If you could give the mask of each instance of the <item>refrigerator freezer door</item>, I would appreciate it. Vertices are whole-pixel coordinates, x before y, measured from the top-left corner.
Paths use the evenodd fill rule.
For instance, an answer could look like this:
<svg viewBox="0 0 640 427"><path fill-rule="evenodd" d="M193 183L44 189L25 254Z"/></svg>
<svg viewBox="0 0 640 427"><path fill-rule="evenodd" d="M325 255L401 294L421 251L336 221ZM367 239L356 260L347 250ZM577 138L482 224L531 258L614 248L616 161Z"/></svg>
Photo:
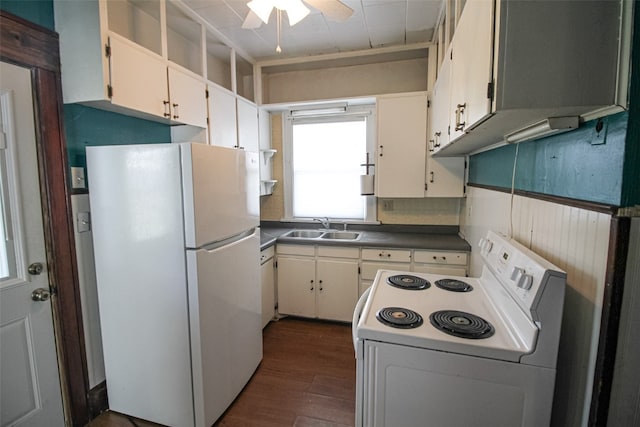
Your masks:
<svg viewBox="0 0 640 427"><path fill-rule="evenodd" d="M249 236L212 250L200 249L187 251L187 263L190 315L195 416L197 426L212 425L232 402L248 381L262 358L261 297L259 267L259 231L255 230Z"/></svg>
<svg viewBox="0 0 640 427"><path fill-rule="evenodd" d="M222 240L259 226L259 166L257 153L236 149L198 144L181 144L183 175L183 191L185 215L185 239L187 248L198 248L209 243Z"/></svg>

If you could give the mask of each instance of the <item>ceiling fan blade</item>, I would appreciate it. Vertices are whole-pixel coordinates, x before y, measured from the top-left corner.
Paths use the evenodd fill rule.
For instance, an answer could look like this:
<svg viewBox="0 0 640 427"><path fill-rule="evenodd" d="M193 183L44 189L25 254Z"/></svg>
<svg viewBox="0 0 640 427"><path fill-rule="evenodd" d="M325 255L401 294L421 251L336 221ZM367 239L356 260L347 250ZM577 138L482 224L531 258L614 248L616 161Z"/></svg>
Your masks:
<svg viewBox="0 0 640 427"><path fill-rule="evenodd" d="M324 14L328 18L334 21L342 22L346 20L351 17L354 11L348 6L339 0L304 0L304 1Z"/></svg>
<svg viewBox="0 0 640 427"><path fill-rule="evenodd" d="M250 10L246 17L244 23L243 21L242 28L245 29L254 29L258 28L262 25L263 21L259 18L257 14Z"/></svg>

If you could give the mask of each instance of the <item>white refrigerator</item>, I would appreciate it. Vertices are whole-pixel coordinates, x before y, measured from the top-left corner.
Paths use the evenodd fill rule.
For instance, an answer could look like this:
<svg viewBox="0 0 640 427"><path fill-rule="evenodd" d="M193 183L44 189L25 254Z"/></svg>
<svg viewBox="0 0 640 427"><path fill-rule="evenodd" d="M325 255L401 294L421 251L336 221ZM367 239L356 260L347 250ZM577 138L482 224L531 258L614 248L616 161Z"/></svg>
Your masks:
<svg viewBox="0 0 640 427"><path fill-rule="evenodd" d="M200 144L183 143L92 147L87 147L87 165L95 254L99 305L109 406L112 410L170 426L210 426L219 418L250 378L262 358L261 295L259 280L259 179L257 153Z"/></svg>

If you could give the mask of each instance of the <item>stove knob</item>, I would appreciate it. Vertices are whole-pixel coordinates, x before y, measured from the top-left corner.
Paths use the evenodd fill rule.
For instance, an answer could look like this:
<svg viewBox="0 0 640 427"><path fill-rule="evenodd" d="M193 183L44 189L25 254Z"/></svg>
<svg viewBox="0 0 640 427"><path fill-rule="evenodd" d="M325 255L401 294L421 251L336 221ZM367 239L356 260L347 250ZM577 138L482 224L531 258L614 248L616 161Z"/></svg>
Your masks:
<svg viewBox="0 0 640 427"><path fill-rule="evenodd" d="M526 274L525 274L519 282L517 286L525 290L530 290L532 286L533 280L533 279L532 275Z"/></svg>
<svg viewBox="0 0 640 427"><path fill-rule="evenodd" d="M520 283L525 272L524 269L518 267L514 267L511 274L511 280L515 281L516 283Z"/></svg>

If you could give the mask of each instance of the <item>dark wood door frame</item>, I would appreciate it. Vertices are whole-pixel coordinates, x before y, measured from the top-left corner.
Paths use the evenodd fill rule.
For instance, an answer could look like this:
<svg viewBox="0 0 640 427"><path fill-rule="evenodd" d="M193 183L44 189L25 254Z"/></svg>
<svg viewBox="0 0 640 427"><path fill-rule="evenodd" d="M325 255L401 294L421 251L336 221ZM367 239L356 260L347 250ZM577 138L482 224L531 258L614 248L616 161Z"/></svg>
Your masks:
<svg viewBox="0 0 640 427"><path fill-rule="evenodd" d="M70 199L67 181L67 154L62 116L62 100L60 72L59 42L57 33L0 10L0 60L29 69L31 73L34 99L34 109L36 140L48 271L53 297L52 304L65 412L68 423L75 426L86 425L90 418L90 406L88 402L89 385L82 321L81 307Z"/></svg>

